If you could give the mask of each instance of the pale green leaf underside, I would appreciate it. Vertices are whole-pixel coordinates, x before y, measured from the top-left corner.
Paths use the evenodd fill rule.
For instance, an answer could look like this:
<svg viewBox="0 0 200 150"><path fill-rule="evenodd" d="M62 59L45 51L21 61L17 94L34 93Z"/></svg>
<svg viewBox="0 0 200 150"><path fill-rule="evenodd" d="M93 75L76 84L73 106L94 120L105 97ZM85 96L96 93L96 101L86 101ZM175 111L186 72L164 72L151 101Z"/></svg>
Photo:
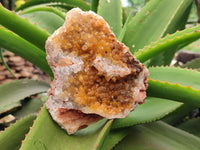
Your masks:
<svg viewBox="0 0 200 150"><path fill-rule="evenodd" d="M12 104L20 101L21 100L22 100L28 96L39 93L47 91L50 87L49 84L43 81L35 80L25 79L23 80L16 80L8 83L2 84L0 86L0 113L1 113L7 110L4 109L8 109L9 105L11 108L13 107ZM4 107L7 106L7 108Z"/></svg>
<svg viewBox="0 0 200 150"><path fill-rule="evenodd" d="M156 120L160 119L176 109L182 105L182 103L172 101L158 98L151 97L147 97L145 103L141 105L138 105L135 110L130 113L126 118L120 119L115 119L112 127L115 128L119 128L132 126L138 124L151 122Z"/></svg>
<svg viewBox="0 0 200 150"><path fill-rule="evenodd" d="M197 137L184 131L169 125L163 122L159 121L158 122L150 123L145 125L141 125L135 126L129 131L130 135L129 135L114 148L114 150L123 150L121 149L128 150L134 150L132 149L141 150L199 150L200 148L200 138Z"/></svg>

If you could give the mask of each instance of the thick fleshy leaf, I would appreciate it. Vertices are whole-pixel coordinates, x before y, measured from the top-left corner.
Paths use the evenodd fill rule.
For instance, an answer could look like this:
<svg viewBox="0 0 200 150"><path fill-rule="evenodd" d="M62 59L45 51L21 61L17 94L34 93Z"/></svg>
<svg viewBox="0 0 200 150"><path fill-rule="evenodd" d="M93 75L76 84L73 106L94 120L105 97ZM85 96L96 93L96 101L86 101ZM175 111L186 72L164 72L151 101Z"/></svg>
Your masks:
<svg viewBox="0 0 200 150"><path fill-rule="evenodd" d="M179 125L178 128L179 128L195 135L200 137L200 118L193 118L195 119L188 120L185 122Z"/></svg>
<svg viewBox="0 0 200 150"><path fill-rule="evenodd" d="M30 127L32 126L33 122L33 120L37 117L34 115L30 115L18 121L14 124L12 125L0 134L0 146L1 150L19 150L20 147L23 139L25 138L25 134L28 132Z"/></svg>
<svg viewBox="0 0 200 150"><path fill-rule="evenodd" d="M95 143L95 147L91 148L97 150L101 150L103 144L105 139L107 138L105 137L109 134L113 120L114 119L110 120L109 120L103 128L99 134L97 139Z"/></svg>
<svg viewBox="0 0 200 150"><path fill-rule="evenodd" d="M110 132L106 138L103 144L102 150L110 150L124 138L128 135L129 131L128 128L125 128L121 129L117 129L110 131Z"/></svg>
<svg viewBox="0 0 200 150"><path fill-rule="evenodd" d="M173 1L163 0L150 0L152 1L148 2L146 6L137 14L136 15L129 24L125 35L123 41L130 49L133 52L144 47L145 45L149 45L152 42L156 41L159 37L163 37L170 26L171 27L173 23L173 25L176 25L176 21L177 17L175 17L178 12L180 11L184 13L187 8L182 6L188 6L194 1L192 0L177 0Z"/></svg>
<svg viewBox="0 0 200 150"><path fill-rule="evenodd" d="M128 24L132 16L132 13L130 13L126 20L126 21L117 39L119 39L117 40L121 42L123 40L125 33L127 29Z"/></svg>
<svg viewBox="0 0 200 150"><path fill-rule="evenodd" d="M200 89L200 83L199 79L200 77L200 73L196 71L192 70L185 69L172 67L153 67L148 69L150 73L149 78L156 80L156 79L162 81L167 81L171 83L177 83L184 86L189 86L189 84L192 88L199 89ZM193 106L186 104L185 104L180 107L180 108L173 112L163 119L166 122L171 124L172 125L176 125L176 124L181 122L184 117L186 116L196 108L199 106Z"/></svg>
<svg viewBox="0 0 200 150"><path fill-rule="evenodd" d="M103 17L110 26L111 30L113 31L117 38L118 36L121 31L122 27L122 12L121 1L119 0L101 0L99 1L98 14Z"/></svg>
<svg viewBox="0 0 200 150"><path fill-rule="evenodd" d="M15 111L13 114L18 120L28 115L35 114L36 116L43 105L43 102L39 99L33 98L35 99L32 99L28 100L24 105L23 103L23 107L19 110Z"/></svg>
<svg viewBox="0 0 200 150"><path fill-rule="evenodd" d="M145 103L136 107L136 109L129 114L126 118L120 119L115 119L113 124L112 128L119 128L132 126L138 124L152 122L156 120L160 119L176 109L182 105L182 103L172 101L158 98L148 97L147 97Z"/></svg>
<svg viewBox="0 0 200 150"><path fill-rule="evenodd" d="M169 67L153 67L148 69L150 73L149 78L150 78L154 80L165 81L167 81L171 83L177 83L184 86L190 86L195 89L199 89L200 91L200 72L198 72L194 70L185 69L181 68Z"/></svg>
<svg viewBox="0 0 200 150"><path fill-rule="evenodd" d="M186 68L187 66L187 68L198 69L200 68L200 58L197 58L193 60L188 62L185 64L180 67Z"/></svg>
<svg viewBox="0 0 200 150"><path fill-rule="evenodd" d="M97 13L97 9L99 2L99 0L92 0L91 3L91 10Z"/></svg>
<svg viewBox="0 0 200 150"><path fill-rule="evenodd" d="M20 37L13 33L4 29L5 28L0 28L0 47L2 47L20 56L29 61L38 67L45 72L51 77L53 77L53 74L46 60L46 53L41 50L37 47Z"/></svg>
<svg viewBox="0 0 200 150"><path fill-rule="evenodd" d="M60 11L59 10L55 8L49 7L39 6L41 7L33 7L24 10L20 13L22 17L27 17L28 19L31 23L35 23L42 29L48 29L46 30L50 33L52 33L61 26L63 25L65 18L65 14Z"/></svg>
<svg viewBox="0 0 200 150"><path fill-rule="evenodd" d="M0 85L0 114L9 110L13 108L13 104L18 103L26 97L31 95L47 91L50 87L49 84L43 81L35 80L25 79L23 80L19 80L11 81L11 82Z"/></svg>
<svg viewBox="0 0 200 150"><path fill-rule="evenodd" d="M168 81L166 82L162 82L157 80L149 79L148 82L149 86L147 90L147 95L149 96L163 98L169 99L185 103L193 106L200 107L200 90L195 89L190 86L183 86L176 83L176 84L169 83Z"/></svg>
<svg viewBox="0 0 200 150"><path fill-rule="evenodd" d="M177 30L181 30L185 29L186 24L189 16L192 4L192 1L185 0L184 4L180 6L178 13L177 11L176 13L173 18L174 18L172 22L168 27L164 35L169 34L171 34L177 31ZM154 56L156 57L151 58L151 61L149 65L152 66L170 65L172 60L173 59L175 54L183 45L185 46L189 44L191 42L189 42L186 44L178 45L163 52L158 55Z"/></svg>
<svg viewBox="0 0 200 150"><path fill-rule="evenodd" d="M4 58L3 54L3 50L4 49L0 48L0 56L2 63L10 73L14 78L16 78L15 74L14 74L8 65Z"/></svg>
<svg viewBox="0 0 200 150"><path fill-rule="evenodd" d="M0 24L10 30L14 32L25 39L33 44L39 48L43 50L45 50L45 42L48 37L50 34L46 31L41 29L35 25L31 23L26 19L23 18L19 16L13 12L10 11L6 9L0 4ZM1 37L3 36L2 34ZM7 37L6 39L8 39Z"/></svg>
<svg viewBox="0 0 200 150"><path fill-rule="evenodd" d="M106 130L110 128L108 124L112 123L111 122L107 122L109 123L105 125L105 129L103 126L105 123L106 119L104 119L88 127L77 132L73 135L68 135L65 131L61 129L61 127L56 124L52 119L50 115L45 107L44 106L33 126L31 131L30 132L27 136L21 148L21 150L29 150L44 149L53 150L57 149L70 150L81 150L79 149L87 150L91 150L99 148L97 146L96 148L97 141L101 140L101 136L105 136L101 132L106 133Z"/></svg>
<svg viewBox="0 0 200 150"><path fill-rule="evenodd" d="M90 10L90 5L89 5L85 2L82 0L41 0L37 1L33 0L31 0L27 2L18 8L17 7L16 11L24 9L28 7L37 5L41 4L56 3L62 3L70 5L74 7L78 7L84 10Z"/></svg>
<svg viewBox="0 0 200 150"><path fill-rule="evenodd" d="M121 149L128 150L134 150L132 149L141 150L199 150L200 148L200 138L197 137L184 131L169 125L163 122L159 121L159 122L150 123L145 125L140 125L132 127L132 128L129 132L130 134L113 149L116 150L123 150Z"/></svg>
<svg viewBox="0 0 200 150"><path fill-rule="evenodd" d="M196 40L198 40L200 37L200 25L192 28L188 28L182 31L177 31L176 33L169 35L165 36L167 37L162 38L157 41L150 44L151 45L146 46L142 49L141 49L134 54L137 58L138 59L142 62L144 62L156 55L164 51L166 51L173 48L177 47L177 46L185 43L189 44Z"/></svg>
<svg viewBox="0 0 200 150"><path fill-rule="evenodd" d="M193 113L194 113L194 111L197 107L198 106L194 106L187 104L183 104L182 106L173 112L168 115L161 120L171 125L176 126L181 123L182 123L185 118L189 115Z"/></svg>

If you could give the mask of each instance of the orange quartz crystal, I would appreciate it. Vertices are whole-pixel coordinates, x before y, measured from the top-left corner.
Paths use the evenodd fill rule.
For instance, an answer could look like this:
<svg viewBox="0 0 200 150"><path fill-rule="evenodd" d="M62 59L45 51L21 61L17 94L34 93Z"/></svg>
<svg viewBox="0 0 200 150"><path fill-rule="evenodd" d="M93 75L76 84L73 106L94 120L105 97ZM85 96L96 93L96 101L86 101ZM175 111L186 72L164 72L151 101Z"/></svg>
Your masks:
<svg viewBox="0 0 200 150"><path fill-rule="evenodd" d="M68 12L66 16L66 20L63 26L58 29L53 35L49 37L46 43L47 60L54 73L54 80L51 85L51 88L48 92L48 100L46 105L54 120L57 122L70 134L83 127L99 120L103 117L110 119L113 118L121 118L125 117L136 107L137 103L143 103L144 99L146 95L145 91L147 87L147 81L148 71L130 52L128 47L118 41L103 18L92 12L84 12L77 8L75 8Z"/></svg>

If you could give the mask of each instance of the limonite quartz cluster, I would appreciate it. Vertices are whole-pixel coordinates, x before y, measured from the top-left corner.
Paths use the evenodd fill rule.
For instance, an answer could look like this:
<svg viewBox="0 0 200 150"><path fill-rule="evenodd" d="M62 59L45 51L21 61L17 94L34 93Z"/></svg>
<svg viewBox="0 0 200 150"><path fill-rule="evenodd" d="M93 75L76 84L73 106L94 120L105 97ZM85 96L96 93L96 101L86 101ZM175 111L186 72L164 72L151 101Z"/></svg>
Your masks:
<svg viewBox="0 0 200 150"><path fill-rule="evenodd" d="M143 103L146 96L147 82L148 71L145 66L138 61L130 52L128 47L118 41L109 26L103 18L91 11L87 12L83 12L79 8L75 8L66 13L66 20L63 26L61 27L50 36L46 42L47 60L54 74L54 79L51 84L51 88L48 92L48 98L46 106L54 120L70 134L105 117L109 119L116 118L123 118L127 116L129 112L134 110L138 103Z"/></svg>

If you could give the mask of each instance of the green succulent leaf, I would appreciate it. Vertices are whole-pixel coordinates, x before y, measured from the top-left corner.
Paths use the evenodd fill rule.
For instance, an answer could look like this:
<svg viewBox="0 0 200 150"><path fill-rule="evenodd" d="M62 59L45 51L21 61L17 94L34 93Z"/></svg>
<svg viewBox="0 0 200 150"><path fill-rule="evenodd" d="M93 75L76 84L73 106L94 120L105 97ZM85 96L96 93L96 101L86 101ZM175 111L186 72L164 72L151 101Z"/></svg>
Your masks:
<svg viewBox="0 0 200 150"><path fill-rule="evenodd" d="M0 24L10 30L14 32L20 36L33 44L39 48L43 50L45 50L45 42L48 37L50 34L46 31L39 28L35 25L31 23L26 19L23 18L19 16L13 12L10 11L6 9L0 4Z"/></svg>
<svg viewBox="0 0 200 150"><path fill-rule="evenodd" d="M118 37L118 41L122 42L121 41L123 40L125 33L127 29L128 24L131 19L132 15L132 13L130 13L127 19L126 20L126 21Z"/></svg>
<svg viewBox="0 0 200 150"><path fill-rule="evenodd" d="M0 114L9 110L13 108L13 104L19 103L22 100L28 96L39 93L47 91L50 87L49 84L43 81L35 80L25 79L23 80L18 80L12 81L8 83L5 83L0 85Z"/></svg>
<svg viewBox="0 0 200 150"><path fill-rule="evenodd" d="M23 139L25 138L25 134L27 134L29 130L33 123L33 120L37 117L34 115L30 115L18 121L14 124L12 125L0 134L0 144L1 150L19 150L20 147Z"/></svg>
<svg viewBox="0 0 200 150"><path fill-rule="evenodd" d="M166 33L166 32L171 25L176 25L176 21L180 20L176 17L176 13L180 12L180 10L183 14L187 8L188 7L183 7L184 5L189 6L194 1L192 0L182 0L170 1L170 4L168 0L150 0L140 12L136 14L136 15L130 22L127 28L127 30L123 40L123 44L124 43L129 47L132 52L136 51L142 48L146 45L148 45L152 42L156 41L159 37L163 37Z"/></svg>
<svg viewBox="0 0 200 150"><path fill-rule="evenodd" d="M121 32L122 26L122 12L121 1L119 0L100 0L99 3L98 11L97 13L104 18L106 22L110 25L110 29L113 31L117 38L120 32Z"/></svg>
<svg viewBox="0 0 200 150"><path fill-rule="evenodd" d="M171 35L167 35L166 37L162 38L157 41L152 43L148 46L147 46L142 49L141 49L134 54L137 58L138 59L142 62L144 62L156 55L164 51L166 51L170 49L178 46L179 45L186 43L188 44L193 42L194 41L199 39L200 37L200 26L196 26L196 27L186 29L182 31L178 31L175 33Z"/></svg>
<svg viewBox="0 0 200 150"><path fill-rule="evenodd" d="M103 144L102 150L110 150L124 138L128 135L129 131L128 128L125 128L121 129L117 129L110 131L110 132L106 138Z"/></svg>
<svg viewBox="0 0 200 150"><path fill-rule="evenodd" d="M38 5L40 6L36 6L30 7L28 8L23 10L23 11L20 12L20 16L21 15L33 12L41 11L54 13L55 14L64 20L65 20L65 14L61 11L56 8L44 6L42 5L43 6Z"/></svg>
<svg viewBox="0 0 200 150"><path fill-rule="evenodd" d="M176 126L181 123L183 122L183 121L187 116L192 114L193 112L197 107L198 106L194 106L187 104L183 104L182 106L173 112L168 115L162 119L165 122L171 125Z"/></svg>
<svg viewBox="0 0 200 150"><path fill-rule="evenodd" d="M52 150L57 149L74 150L78 150L82 149L87 150L99 149L99 147L101 144L101 140L103 140L104 134L106 134L108 129L108 131L109 131L112 121L109 121L106 125L105 123L106 119L104 119L88 127L77 132L73 135L69 135L56 124L52 119L50 115L45 107L44 106L33 126L31 131L30 132L27 136L21 148L21 150L27 150L45 149ZM98 144L97 148L96 146L97 142ZM105 125L104 127L102 126Z"/></svg>
<svg viewBox="0 0 200 150"><path fill-rule="evenodd" d="M41 0L39 1L31 0L27 2L15 10L18 11L24 9L28 7L42 4L53 3L62 3L73 6L74 7L78 7L84 10L90 10L90 5L89 5L85 2L82 0Z"/></svg>
<svg viewBox="0 0 200 150"><path fill-rule="evenodd" d="M172 101L158 98L151 97L147 97L145 103L141 105L137 106L135 110L129 113L129 114L126 118L120 119L116 119L114 120L112 128L120 128L132 126L138 124L146 123L154 121L162 118L167 115L171 112L175 110L183 104L181 103Z"/></svg>
<svg viewBox="0 0 200 150"><path fill-rule="evenodd" d="M175 30L181 30L185 29L186 24L189 16L192 4L192 1L185 0L184 4L181 5L179 9L174 16L174 18L173 20L168 27L164 35L168 34L172 34L173 33L177 31ZM166 51L163 52L158 55L157 55L152 58L151 57L151 61L149 65L152 66L170 65L171 62L176 52L184 45L184 46L189 44L182 44L181 46L177 45L176 47L171 48Z"/></svg>
<svg viewBox="0 0 200 150"><path fill-rule="evenodd" d="M97 13L97 8L99 4L99 0L92 0L91 3L91 10Z"/></svg>
<svg viewBox="0 0 200 150"><path fill-rule="evenodd" d="M171 67L153 67L148 69L150 73L149 78L153 79L154 80L167 81L171 83L177 83L183 86L190 86L195 89L200 89L200 83L199 79L200 77L200 73L196 71L192 70L179 68ZM183 105L175 111L173 112L163 119L166 122L172 124L170 125L175 125L181 122L183 118L193 111L194 109L198 107L199 106L193 106L186 104Z"/></svg>
<svg viewBox="0 0 200 150"><path fill-rule="evenodd" d="M12 114L16 117L15 118L19 120L20 119L28 115L35 114L36 116L43 105L43 102L39 99L33 98L35 99L32 99L28 100L24 105L23 103L23 107L19 110L16 111Z"/></svg>
<svg viewBox="0 0 200 150"><path fill-rule="evenodd" d="M95 147L91 148L97 150L101 150L103 143L107 135L109 134L113 120L114 119L110 120L109 120L103 128L99 134L97 139L95 143Z"/></svg>
<svg viewBox="0 0 200 150"><path fill-rule="evenodd" d="M151 123L143 125L140 125L132 127L129 131L129 135L120 142L114 149L115 150L123 150L121 149L130 150L134 149L139 150L199 150L200 148L200 138L197 137L184 131L169 125L163 122L159 121L157 122Z"/></svg>
<svg viewBox="0 0 200 150"><path fill-rule="evenodd" d="M4 59L3 53L3 49L1 47L0 49L0 56L2 63L10 73L14 78L16 78L15 74L14 74Z"/></svg>
<svg viewBox="0 0 200 150"><path fill-rule="evenodd" d="M185 69L181 68L169 67L152 67L148 69L150 74L149 77L150 78L154 80L164 81L168 81L170 83L177 83L184 86L190 86L195 89L199 89L200 91L200 72L198 72L194 70Z"/></svg>
<svg viewBox="0 0 200 150"><path fill-rule="evenodd" d="M197 59L194 59L181 66L182 68L186 68L199 69L200 67L200 58L195 58Z"/></svg>
<svg viewBox="0 0 200 150"><path fill-rule="evenodd" d="M22 17L27 17L31 23L36 23L38 27L42 28L40 29L46 29L49 33L53 34L52 33L61 26L63 25L65 18L65 14L60 11L59 10L55 8L49 7L39 6L41 7L33 7L24 10L20 13Z"/></svg>
<svg viewBox="0 0 200 150"><path fill-rule="evenodd" d="M178 126L177 127L190 133L200 137L200 125L199 127L200 122L200 118L196 118L188 120L187 121L183 123Z"/></svg>
<svg viewBox="0 0 200 150"><path fill-rule="evenodd" d="M42 70L47 73L50 77L53 77L53 74L46 60L46 53L41 50L37 47L33 45L27 41L20 37L15 34L14 33L4 29L5 28L0 28L0 47L2 47L20 56L29 61L40 68Z"/></svg>
<svg viewBox="0 0 200 150"><path fill-rule="evenodd" d="M190 86L182 86L177 83L173 84L174 83L169 83L168 81L164 82L162 82L158 80L149 79L148 82L149 86L147 90L147 95L149 96L163 98L177 101L182 102L186 104L192 105L193 106L200 107L200 90L195 89Z"/></svg>

